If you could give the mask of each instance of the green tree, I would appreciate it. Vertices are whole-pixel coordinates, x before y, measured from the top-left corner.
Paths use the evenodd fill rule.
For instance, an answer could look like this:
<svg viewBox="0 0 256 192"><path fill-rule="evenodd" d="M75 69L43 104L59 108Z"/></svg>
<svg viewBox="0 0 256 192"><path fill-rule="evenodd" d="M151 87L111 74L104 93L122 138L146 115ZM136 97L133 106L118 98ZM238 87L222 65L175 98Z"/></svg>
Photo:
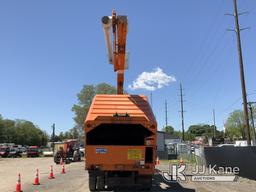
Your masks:
<svg viewBox="0 0 256 192"><path fill-rule="evenodd" d="M64 138L65 139L71 139L72 137L71 133L68 131L66 133L65 131Z"/></svg>
<svg viewBox="0 0 256 192"><path fill-rule="evenodd" d="M15 143L25 145L39 145L37 146L45 145L48 141L48 135L37 127L32 122L24 120L16 120L15 125L16 132L16 136Z"/></svg>
<svg viewBox="0 0 256 192"><path fill-rule="evenodd" d="M173 136L177 138L182 138L182 133L183 132L179 131L174 130Z"/></svg>
<svg viewBox="0 0 256 192"><path fill-rule="evenodd" d="M182 132L181 131L177 131L171 126L169 125L165 127L161 130L171 135L176 138L182 138Z"/></svg>
<svg viewBox="0 0 256 192"><path fill-rule="evenodd" d="M174 133L174 128L171 126L169 125L165 127L164 126L163 131L171 135L175 134Z"/></svg>
<svg viewBox="0 0 256 192"><path fill-rule="evenodd" d="M16 142L17 136L15 126L15 121L8 119L3 119L2 121L4 129L3 127L3 137L4 141L2 142L13 143L11 142Z"/></svg>
<svg viewBox="0 0 256 192"><path fill-rule="evenodd" d="M0 114L0 143L4 143L5 141L5 130L2 116Z"/></svg>
<svg viewBox="0 0 256 192"><path fill-rule="evenodd" d="M241 138L245 138L244 129L244 116L243 111L239 110L234 110L229 116L225 124L225 132L226 136L232 140L235 139Z"/></svg>
<svg viewBox="0 0 256 192"><path fill-rule="evenodd" d="M63 132L60 132L59 136L59 140L62 141L65 139L65 136Z"/></svg>
<svg viewBox="0 0 256 192"><path fill-rule="evenodd" d="M46 146L49 140L49 137L47 133L46 132L45 130L44 132L43 132L39 135L41 135L41 146Z"/></svg>
<svg viewBox="0 0 256 192"><path fill-rule="evenodd" d="M83 125L90 106L92 100L96 94L115 94L116 92L116 88L110 85L105 83L102 83L95 86L93 85L84 85L81 91L77 94L78 102L77 104L73 105L72 110L75 114L74 120L76 125L75 126L75 127L79 133L79 134L83 134Z"/></svg>
<svg viewBox="0 0 256 192"><path fill-rule="evenodd" d="M229 116L226 122L225 123L225 136L231 139L231 140L238 139L245 139L246 135L245 136L245 131L244 126L245 128L244 114L242 110L234 110ZM249 118L250 132L252 137L254 135L252 129L251 121L252 119L251 114L249 114ZM252 108L254 121L256 122L255 120L256 118L256 108L254 105Z"/></svg>
<svg viewBox="0 0 256 192"><path fill-rule="evenodd" d="M74 128L70 130L70 132L72 136L73 139L78 139L79 137L79 133L77 128Z"/></svg>
<svg viewBox="0 0 256 192"><path fill-rule="evenodd" d="M193 141L195 139L195 135L189 133L189 131L186 131L184 135L185 137L185 141Z"/></svg>
<svg viewBox="0 0 256 192"><path fill-rule="evenodd" d="M187 137L193 138L198 136L213 137L213 135L214 125L202 124L198 124L196 125L192 125L189 127L187 132L189 136Z"/></svg>
<svg viewBox="0 0 256 192"><path fill-rule="evenodd" d="M32 123L32 122L24 120L17 120L3 119L1 115L0 118L0 143L14 143L24 145L38 145L40 146L45 145L48 141L48 135L39 128Z"/></svg>

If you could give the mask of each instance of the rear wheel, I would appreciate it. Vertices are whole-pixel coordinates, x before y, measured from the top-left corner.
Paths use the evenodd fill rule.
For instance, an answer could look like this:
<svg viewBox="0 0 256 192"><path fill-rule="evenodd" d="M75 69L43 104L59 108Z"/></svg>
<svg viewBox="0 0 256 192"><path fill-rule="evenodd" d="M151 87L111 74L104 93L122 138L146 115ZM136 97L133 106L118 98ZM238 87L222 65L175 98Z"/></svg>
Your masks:
<svg viewBox="0 0 256 192"><path fill-rule="evenodd" d="M150 176L147 181L147 182L145 190L149 190L147 191L151 190L152 184L152 176Z"/></svg>
<svg viewBox="0 0 256 192"><path fill-rule="evenodd" d="M98 191L104 190L105 189L105 185L104 176L98 176L97 178L96 187Z"/></svg>
<svg viewBox="0 0 256 192"><path fill-rule="evenodd" d="M57 164L59 164L59 159L57 153L54 155L54 162Z"/></svg>
<svg viewBox="0 0 256 192"><path fill-rule="evenodd" d="M96 176L89 176L89 187L90 191L96 191L96 180L97 182Z"/></svg>
<svg viewBox="0 0 256 192"><path fill-rule="evenodd" d="M152 176L139 176L138 179L138 183L143 187L140 189L148 191L151 190L152 184Z"/></svg>
<svg viewBox="0 0 256 192"><path fill-rule="evenodd" d="M71 161L68 157L65 161L65 164L70 164L71 162Z"/></svg>

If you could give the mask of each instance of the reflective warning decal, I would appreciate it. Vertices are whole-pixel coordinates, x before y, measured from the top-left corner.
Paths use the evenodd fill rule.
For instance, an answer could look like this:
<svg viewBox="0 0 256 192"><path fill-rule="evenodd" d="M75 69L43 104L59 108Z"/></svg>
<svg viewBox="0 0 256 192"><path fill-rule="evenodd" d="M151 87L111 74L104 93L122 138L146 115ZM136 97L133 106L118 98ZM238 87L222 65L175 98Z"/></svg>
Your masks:
<svg viewBox="0 0 256 192"><path fill-rule="evenodd" d="M107 153L107 149L105 148L96 148L96 153L101 154L106 154Z"/></svg>
<svg viewBox="0 0 256 192"><path fill-rule="evenodd" d="M128 149L127 156L128 154L128 160L138 160L142 159L142 150L138 149Z"/></svg>

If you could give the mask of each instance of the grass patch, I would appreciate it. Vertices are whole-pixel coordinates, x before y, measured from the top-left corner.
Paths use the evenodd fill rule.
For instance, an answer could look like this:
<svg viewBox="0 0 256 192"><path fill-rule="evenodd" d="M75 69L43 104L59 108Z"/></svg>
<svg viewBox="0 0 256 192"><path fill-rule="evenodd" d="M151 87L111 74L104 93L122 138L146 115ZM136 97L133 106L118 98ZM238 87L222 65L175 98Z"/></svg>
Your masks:
<svg viewBox="0 0 256 192"><path fill-rule="evenodd" d="M184 163L189 164L187 163L192 164L196 164L196 158L194 154L192 154L190 158L188 158L182 157ZM180 158L176 159L168 160L160 160L160 164L179 164Z"/></svg>

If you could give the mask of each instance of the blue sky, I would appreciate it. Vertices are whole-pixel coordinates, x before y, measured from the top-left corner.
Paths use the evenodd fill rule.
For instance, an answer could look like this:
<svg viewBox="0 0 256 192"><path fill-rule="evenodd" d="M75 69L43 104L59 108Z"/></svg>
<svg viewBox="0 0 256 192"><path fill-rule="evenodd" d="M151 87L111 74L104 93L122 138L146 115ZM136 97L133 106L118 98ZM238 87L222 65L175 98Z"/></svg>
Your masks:
<svg viewBox="0 0 256 192"><path fill-rule="evenodd" d="M168 102L168 123L178 129L182 126L179 112L180 108L178 93L179 83L183 83L185 98L185 122L186 130L190 124L205 123L212 123L212 109L216 109L216 118L218 129L222 129L223 122L231 111L242 107L241 91L235 34L225 30L234 27L234 18L223 14L233 12L233 5L231 0L207 0L137 1L133 0L127 1L102 1L98 0L90 1L47 0L41 1L27 0L19 1L0 1L0 88L0 113L5 118L31 120L41 128L49 132L52 123L56 123L56 131L66 131L74 126L72 107L77 101L76 95L81 89L84 84L94 84L105 82L116 85L116 76L111 65L108 64L103 31L101 24L101 16L110 15L114 7L118 14L127 14L129 21L129 29L127 41L127 48L130 54L129 69L125 74L125 86L129 93L150 95L150 92L141 90L129 90L128 86L144 71L151 71L159 66L166 74L174 76L178 80L167 87L153 91L153 108L157 118L159 129L163 127L165 119L164 104L165 98ZM256 101L256 19L256 0L240 0L238 3L240 11L250 11L250 14L240 16L241 27L251 26L251 30L242 31L242 40L247 88L248 100Z"/></svg>

